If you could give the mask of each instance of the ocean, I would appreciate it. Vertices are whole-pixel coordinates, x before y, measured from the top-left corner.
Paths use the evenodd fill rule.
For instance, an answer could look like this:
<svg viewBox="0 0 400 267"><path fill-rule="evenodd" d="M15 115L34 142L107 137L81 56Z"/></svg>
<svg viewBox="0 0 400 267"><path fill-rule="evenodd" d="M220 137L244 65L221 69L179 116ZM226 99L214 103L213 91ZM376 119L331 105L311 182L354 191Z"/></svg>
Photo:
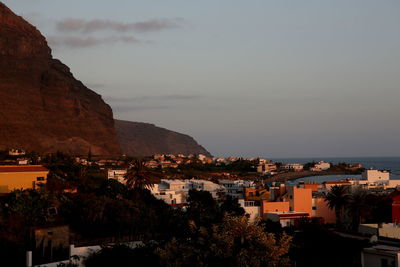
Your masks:
<svg viewBox="0 0 400 267"><path fill-rule="evenodd" d="M391 179L400 179L400 157L341 157L325 158L272 158L273 162L296 163L300 163L302 164L315 161L315 162L322 161L331 162L329 163L337 164L340 162L345 162L351 164L360 163L364 168L369 169L387 170L390 171ZM330 175L328 176L318 176L302 178L292 181L296 183L301 180L306 182L311 181L315 182L320 183L324 181L332 181L344 179L349 178L359 178L362 176L354 175Z"/></svg>

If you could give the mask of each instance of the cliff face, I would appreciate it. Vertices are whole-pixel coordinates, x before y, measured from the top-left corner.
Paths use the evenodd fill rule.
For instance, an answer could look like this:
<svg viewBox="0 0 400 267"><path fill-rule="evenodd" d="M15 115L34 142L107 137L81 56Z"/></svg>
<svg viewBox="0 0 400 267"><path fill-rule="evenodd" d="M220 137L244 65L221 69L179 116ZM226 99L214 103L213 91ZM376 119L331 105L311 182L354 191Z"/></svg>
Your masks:
<svg viewBox="0 0 400 267"><path fill-rule="evenodd" d="M209 156L211 156L209 152L196 142L192 137L162 128L156 126L152 124L145 123L116 120L115 123L117 134L121 147L123 153L128 155L137 156L147 156L159 153L162 154L203 154Z"/></svg>
<svg viewBox="0 0 400 267"><path fill-rule="evenodd" d="M90 148L93 154L108 155L120 154L120 148L116 136L112 111L99 95L85 87L81 82L75 79L67 67L59 61L52 58L51 51L45 39L37 29L8 9L4 4L0 3L0 149L11 148L20 148L42 152L53 152L58 150L76 154L86 154Z"/></svg>

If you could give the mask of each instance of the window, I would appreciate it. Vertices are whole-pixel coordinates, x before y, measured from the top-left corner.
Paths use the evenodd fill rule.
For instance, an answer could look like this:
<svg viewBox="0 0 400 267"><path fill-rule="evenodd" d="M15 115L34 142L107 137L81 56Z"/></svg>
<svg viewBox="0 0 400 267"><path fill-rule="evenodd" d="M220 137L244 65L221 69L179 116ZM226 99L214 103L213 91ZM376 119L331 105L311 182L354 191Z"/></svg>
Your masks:
<svg viewBox="0 0 400 267"><path fill-rule="evenodd" d="M316 210L317 209L314 205L314 207L312 207L312 210Z"/></svg>
<svg viewBox="0 0 400 267"><path fill-rule="evenodd" d="M381 267L388 267L388 260L384 258L382 258L381 261Z"/></svg>
<svg viewBox="0 0 400 267"><path fill-rule="evenodd" d="M44 181L44 177L37 177L36 180L39 181Z"/></svg>

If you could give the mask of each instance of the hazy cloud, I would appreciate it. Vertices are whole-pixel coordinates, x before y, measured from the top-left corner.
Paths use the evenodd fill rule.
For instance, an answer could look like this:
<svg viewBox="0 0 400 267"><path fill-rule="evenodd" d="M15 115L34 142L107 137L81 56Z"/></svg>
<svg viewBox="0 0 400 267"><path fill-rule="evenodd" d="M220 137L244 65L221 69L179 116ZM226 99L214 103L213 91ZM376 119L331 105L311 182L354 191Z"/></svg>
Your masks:
<svg viewBox="0 0 400 267"><path fill-rule="evenodd" d="M47 38L50 45L53 46L63 46L75 48L80 48L91 47L99 45L107 44L122 43L140 43L140 40L132 36L121 36L99 37L93 37L63 36L51 36Z"/></svg>
<svg viewBox="0 0 400 267"><path fill-rule="evenodd" d="M149 105L143 106L133 105L135 106L123 105L120 106L116 105L111 105L114 112L121 113L134 111L149 110L164 110L172 108L164 105Z"/></svg>
<svg viewBox="0 0 400 267"><path fill-rule="evenodd" d="M182 27L185 22L183 18L165 19L156 19L139 22L125 23L116 21L96 19L97 20L88 20L76 18L68 18L58 22L57 25L57 29L64 32L74 32L91 33L96 31L109 30L119 32L126 32L130 31L143 32L152 32L170 29L178 28Z"/></svg>
<svg viewBox="0 0 400 267"><path fill-rule="evenodd" d="M176 94L170 94L170 95L150 96L142 96L134 97L122 98L110 96L109 97L105 97L106 100L112 102L120 102L118 103L125 102L135 102L152 101L163 100L161 101L170 100L189 100L201 98L203 96L197 95Z"/></svg>

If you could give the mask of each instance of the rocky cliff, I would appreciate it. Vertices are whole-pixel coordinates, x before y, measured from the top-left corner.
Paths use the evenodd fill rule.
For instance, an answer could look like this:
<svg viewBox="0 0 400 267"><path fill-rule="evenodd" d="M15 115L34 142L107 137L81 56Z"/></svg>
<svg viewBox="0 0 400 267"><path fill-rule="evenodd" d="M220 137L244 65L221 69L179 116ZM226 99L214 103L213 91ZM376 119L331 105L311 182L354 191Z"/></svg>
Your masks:
<svg viewBox="0 0 400 267"><path fill-rule="evenodd" d="M112 110L99 95L85 87L81 82L75 79L68 68L58 60L52 58L51 51L45 39L38 30L23 19L16 15L0 2L0 149L11 148L20 148L42 152L53 152L58 150L77 154L88 153L89 147L94 154L109 155L120 154L120 147L116 137Z"/></svg>
<svg viewBox="0 0 400 267"><path fill-rule="evenodd" d="M116 120L115 125L119 141L121 145L122 152L127 155L140 156L146 156L159 153L162 154L202 154L210 156L210 153L200 145L190 136L179 133L155 126L156 125L145 123Z"/></svg>
<svg viewBox="0 0 400 267"><path fill-rule="evenodd" d="M75 154L88 154L89 148L94 155L120 155L122 147L123 153L131 155L149 155L157 153L209 154L205 149L196 143L191 137L154 126L150 124L121 121L116 121L118 136L115 129L112 109L102 100L101 96L87 88L79 81L74 78L68 67L58 60L52 58L51 51L47 44L46 40L36 28L14 13L0 2L0 149L17 148L45 153L59 151Z"/></svg>

